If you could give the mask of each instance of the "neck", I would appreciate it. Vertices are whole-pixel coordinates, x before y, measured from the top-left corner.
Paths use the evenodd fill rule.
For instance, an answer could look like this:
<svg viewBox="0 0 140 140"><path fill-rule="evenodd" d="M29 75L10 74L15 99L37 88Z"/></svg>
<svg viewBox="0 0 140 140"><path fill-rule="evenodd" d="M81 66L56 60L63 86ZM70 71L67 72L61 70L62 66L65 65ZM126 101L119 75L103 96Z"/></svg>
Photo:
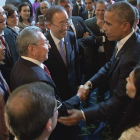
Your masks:
<svg viewBox="0 0 140 140"><path fill-rule="evenodd" d="M21 22L27 25L29 25L30 24L28 20L24 20Z"/></svg>

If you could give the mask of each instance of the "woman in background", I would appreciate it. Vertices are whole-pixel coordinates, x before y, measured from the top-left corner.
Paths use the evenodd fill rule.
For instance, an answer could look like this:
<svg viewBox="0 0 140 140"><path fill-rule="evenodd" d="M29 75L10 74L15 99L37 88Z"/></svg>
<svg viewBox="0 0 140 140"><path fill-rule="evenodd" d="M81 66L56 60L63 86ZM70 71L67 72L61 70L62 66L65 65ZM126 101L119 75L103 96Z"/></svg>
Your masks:
<svg viewBox="0 0 140 140"><path fill-rule="evenodd" d="M30 4L26 3L28 2L25 2L21 3L18 7L18 11L20 15L19 20L18 26L20 29L21 30L22 30L26 27L33 25L35 25L35 22L32 21L33 16L32 11Z"/></svg>
<svg viewBox="0 0 140 140"><path fill-rule="evenodd" d="M119 140L136 140L140 139L140 66L138 66L130 73L129 77L125 80L127 81L126 88L126 93L132 100L129 105L128 107L125 115L119 126L117 128L113 136L113 139L116 140L119 138Z"/></svg>
<svg viewBox="0 0 140 140"><path fill-rule="evenodd" d="M3 9L8 12L6 23L7 23L7 28L11 29L13 32L15 36L15 38L16 38L20 30L17 26L18 25L19 17L18 13L17 12L18 9L13 5L12 4L8 4L4 6Z"/></svg>
<svg viewBox="0 0 140 140"><path fill-rule="evenodd" d="M33 7L33 11L34 21L36 21L36 8L41 4L39 3L43 1L41 0L35 0L32 6Z"/></svg>

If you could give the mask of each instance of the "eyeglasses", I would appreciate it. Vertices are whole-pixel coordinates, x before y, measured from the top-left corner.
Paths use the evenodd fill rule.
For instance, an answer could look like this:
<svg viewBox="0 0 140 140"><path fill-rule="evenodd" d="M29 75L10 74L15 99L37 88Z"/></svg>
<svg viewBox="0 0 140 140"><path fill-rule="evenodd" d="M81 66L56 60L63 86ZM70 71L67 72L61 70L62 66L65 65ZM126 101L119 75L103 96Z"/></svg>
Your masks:
<svg viewBox="0 0 140 140"><path fill-rule="evenodd" d="M59 100L55 100L57 101L57 106L55 110L53 111L56 112L62 105L62 104Z"/></svg>
<svg viewBox="0 0 140 140"><path fill-rule="evenodd" d="M7 11L2 11L0 14L0 16L2 16L6 15L7 17L8 13Z"/></svg>
<svg viewBox="0 0 140 140"><path fill-rule="evenodd" d="M42 41L42 45L46 45L50 46L50 44L48 40L47 40L43 42ZM37 45L35 44L39 45L41 43L35 43L31 45Z"/></svg>
<svg viewBox="0 0 140 140"><path fill-rule="evenodd" d="M19 18L21 16L18 15L14 15L16 16L8 16L8 18Z"/></svg>
<svg viewBox="0 0 140 140"><path fill-rule="evenodd" d="M48 9L47 5L46 7L40 7L41 10L46 9Z"/></svg>
<svg viewBox="0 0 140 140"><path fill-rule="evenodd" d="M56 25L52 23L52 25L53 25L57 27L62 29L64 26L67 27L71 26L70 25L70 21L69 20L66 22L64 22L59 25Z"/></svg>

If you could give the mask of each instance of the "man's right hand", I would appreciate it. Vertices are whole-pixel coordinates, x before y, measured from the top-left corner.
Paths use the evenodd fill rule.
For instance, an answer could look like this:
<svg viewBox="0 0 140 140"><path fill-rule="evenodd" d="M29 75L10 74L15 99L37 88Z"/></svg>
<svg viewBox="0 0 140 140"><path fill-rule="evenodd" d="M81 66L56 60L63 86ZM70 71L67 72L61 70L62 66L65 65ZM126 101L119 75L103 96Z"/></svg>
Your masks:
<svg viewBox="0 0 140 140"><path fill-rule="evenodd" d="M81 101L86 100L86 99L89 94L90 88L91 90L92 85L90 81L86 82L84 85L80 85L79 89L78 90L77 97L78 95Z"/></svg>

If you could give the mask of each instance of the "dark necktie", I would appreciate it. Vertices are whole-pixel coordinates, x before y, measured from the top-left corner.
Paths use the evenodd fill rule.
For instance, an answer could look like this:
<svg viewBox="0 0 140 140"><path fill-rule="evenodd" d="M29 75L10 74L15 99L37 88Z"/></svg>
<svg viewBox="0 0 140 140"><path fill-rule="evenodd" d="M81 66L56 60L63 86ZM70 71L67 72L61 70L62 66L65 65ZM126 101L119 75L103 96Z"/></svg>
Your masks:
<svg viewBox="0 0 140 140"><path fill-rule="evenodd" d="M51 78L51 76L49 71L47 67L45 66L47 65L44 65L44 69L46 73L47 73L50 78Z"/></svg>
<svg viewBox="0 0 140 140"><path fill-rule="evenodd" d="M11 56L9 54L8 48L3 38L3 36L0 36L0 39L3 45L5 46L6 50L5 51L7 56Z"/></svg>

